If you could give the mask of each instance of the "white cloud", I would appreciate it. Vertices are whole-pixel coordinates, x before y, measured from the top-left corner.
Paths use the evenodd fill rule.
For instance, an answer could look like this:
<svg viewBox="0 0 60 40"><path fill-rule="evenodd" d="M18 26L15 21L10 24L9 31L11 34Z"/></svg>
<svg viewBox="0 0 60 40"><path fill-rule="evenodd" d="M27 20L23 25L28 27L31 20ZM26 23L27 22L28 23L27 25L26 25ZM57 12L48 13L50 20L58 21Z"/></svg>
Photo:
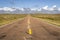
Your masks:
<svg viewBox="0 0 60 40"><path fill-rule="evenodd" d="M24 8L18 8L19 10L24 11Z"/></svg>
<svg viewBox="0 0 60 40"><path fill-rule="evenodd" d="M1 11L3 9L1 8L0 8Z"/></svg>
<svg viewBox="0 0 60 40"><path fill-rule="evenodd" d="M57 10L59 10L55 8L58 6L54 5L50 8L49 9L50 11Z"/></svg>
<svg viewBox="0 0 60 40"><path fill-rule="evenodd" d="M57 9L60 11L60 8Z"/></svg>
<svg viewBox="0 0 60 40"><path fill-rule="evenodd" d="M40 8L36 11L41 11L41 8Z"/></svg>
<svg viewBox="0 0 60 40"><path fill-rule="evenodd" d="M57 5L53 5L53 8L57 7L55 6Z"/></svg>
<svg viewBox="0 0 60 40"><path fill-rule="evenodd" d="M43 9L48 10L48 6L44 6Z"/></svg>
<svg viewBox="0 0 60 40"><path fill-rule="evenodd" d="M31 8L31 11L36 11L38 9L36 8Z"/></svg>
<svg viewBox="0 0 60 40"><path fill-rule="evenodd" d="M49 8L48 6L48 5L41 8L29 8L31 11L36 12L34 11L38 12L36 11L42 11L43 12L45 9L48 13L50 11L54 11L55 10L60 11L60 8L56 8L58 7L55 5L53 5L53 6ZM23 8L14 8L6 7L2 7L4 8L0 8L0 10L7 11L12 11L12 12L16 10L19 10L24 12L25 9ZM44 10L42 10L42 9L43 9Z"/></svg>
<svg viewBox="0 0 60 40"><path fill-rule="evenodd" d="M34 10L41 11L43 11L41 9L50 11L59 10L60 10L60 9L56 8L58 6L54 5L53 6L49 8L48 5L45 6L39 9L37 8L33 8L30 10L34 11L32 10L36 11Z"/></svg>
<svg viewBox="0 0 60 40"><path fill-rule="evenodd" d="M12 8L6 7L2 7L4 8L0 8L0 10L9 11L13 11L17 10Z"/></svg>
<svg viewBox="0 0 60 40"><path fill-rule="evenodd" d="M49 11L53 11L54 9L53 8L49 8Z"/></svg>

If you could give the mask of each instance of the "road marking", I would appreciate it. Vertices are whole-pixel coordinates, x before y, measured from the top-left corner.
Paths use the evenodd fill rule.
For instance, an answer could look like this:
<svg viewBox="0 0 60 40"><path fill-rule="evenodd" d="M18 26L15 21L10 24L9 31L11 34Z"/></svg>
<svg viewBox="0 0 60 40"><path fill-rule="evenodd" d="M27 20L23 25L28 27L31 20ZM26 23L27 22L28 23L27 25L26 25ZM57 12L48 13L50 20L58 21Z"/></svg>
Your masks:
<svg viewBox="0 0 60 40"><path fill-rule="evenodd" d="M28 32L31 36L32 32L32 31L30 27L30 18L28 18Z"/></svg>
<svg viewBox="0 0 60 40"><path fill-rule="evenodd" d="M30 27L30 17L29 17L27 22L28 24L27 29L28 27L28 34L30 34L26 36L28 37L24 37L24 40L31 40L32 29Z"/></svg>
<svg viewBox="0 0 60 40"><path fill-rule="evenodd" d="M30 27L28 34L29 33L31 36L32 32L31 28Z"/></svg>

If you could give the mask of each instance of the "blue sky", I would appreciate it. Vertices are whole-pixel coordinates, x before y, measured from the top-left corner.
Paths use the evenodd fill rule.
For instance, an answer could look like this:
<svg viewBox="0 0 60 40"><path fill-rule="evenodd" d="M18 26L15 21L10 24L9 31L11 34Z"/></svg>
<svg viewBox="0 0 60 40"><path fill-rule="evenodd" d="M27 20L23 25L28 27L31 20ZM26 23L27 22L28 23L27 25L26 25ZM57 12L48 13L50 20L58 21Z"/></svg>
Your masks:
<svg viewBox="0 0 60 40"><path fill-rule="evenodd" d="M57 5L55 6L60 7L60 0L0 0L0 7L13 7L26 8L40 8L47 5L50 7L54 5Z"/></svg>

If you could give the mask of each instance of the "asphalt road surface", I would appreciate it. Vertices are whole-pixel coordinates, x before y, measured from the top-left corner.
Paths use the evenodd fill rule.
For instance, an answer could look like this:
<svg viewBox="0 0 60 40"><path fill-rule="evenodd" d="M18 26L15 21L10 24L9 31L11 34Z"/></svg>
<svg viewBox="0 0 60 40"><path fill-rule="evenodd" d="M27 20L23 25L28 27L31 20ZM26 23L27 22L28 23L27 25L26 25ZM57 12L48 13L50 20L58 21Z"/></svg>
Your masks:
<svg viewBox="0 0 60 40"><path fill-rule="evenodd" d="M41 20L40 19L29 16L25 17L24 19L20 20L17 21L7 25L2 26L0 29L0 40L60 40L60 27L58 27L54 25L48 23Z"/></svg>

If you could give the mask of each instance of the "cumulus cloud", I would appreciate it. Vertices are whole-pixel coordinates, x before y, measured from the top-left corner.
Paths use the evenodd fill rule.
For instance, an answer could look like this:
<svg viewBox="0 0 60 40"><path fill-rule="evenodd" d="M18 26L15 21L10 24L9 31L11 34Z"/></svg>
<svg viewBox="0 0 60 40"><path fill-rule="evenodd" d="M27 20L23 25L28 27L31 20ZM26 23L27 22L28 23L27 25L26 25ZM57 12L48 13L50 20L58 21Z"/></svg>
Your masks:
<svg viewBox="0 0 60 40"><path fill-rule="evenodd" d="M0 8L0 10L9 11L13 11L17 10L12 8L6 7L2 7L4 8Z"/></svg>
<svg viewBox="0 0 60 40"><path fill-rule="evenodd" d="M41 9L50 11L59 10L60 10L60 8L58 9L56 5L54 5L51 7L50 7L47 5L43 7L39 9L37 9L41 11Z"/></svg>
<svg viewBox="0 0 60 40"><path fill-rule="evenodd" d="M49 11L53 11L54 9L53 8L49 8Z"/></svg>
<svg viewBox="0 0 60 40"><path fill-rule="evenodd" d="M43 12L52 12L50 11L55 12L55 11L58 12L59 11L60 13L60 8L56 8L58 7L55 5L54 5L51 7L50 7L47 5L41 8L28 8L30 9L26 8L25 9L23 8L14 8L6 7L0 8L0 10L13 12L17 11L21 11L19 12L24 11L22 12L27 11L28 13L28 11L35 12L40 12L38 11ZM27 9L28 10L26 10L26 9Z"/></svg>
<svg viewBox="0 0 60 40"><path fill-rule="evenodd" d="M24 11L24 8L18 8L19 10Z"/></svg>
<svg viewBox="0 0 60 40"><path fill-rule="evenodd" d="M58 6L54 5L50 8L49 9L50 11L57 10L59 9L55 8Z"/></svg>
<svg viewBox="0 0 60 40"><path fill-rule="evenodd" d="M43 9L48 10L48 6L44 6Z"/></svg>
<svg viewBox="0 0 60 40"><path fill-rule="evenodd" d="M31 8L31 11L33 11L37 10L37 8Z"/></svg>
<svg viewBox="0 0 60 40"><path fill-rule="evenodd" d="M53 5L53 8L57 7L55 6L57 5Z"/></svg>
<svg viewBox="0 0 60 40"><path fill-rule="evenodd" d="M57 9L60 11L60 8Z"/></svg>
<svg viewBox="0 0 60 40"><path fill-rule="evenodd" d="M41 8L39 8L38 11L41 11Z"/></svg>
<svg viewBox="0 0 60 40"><path fill-rule="evenodd" d="M50 11L56 10L57 8L56 7L58 6L54 5L53 6L49 8L48 5L43 7L42 8L42 9Z"/></svg>

